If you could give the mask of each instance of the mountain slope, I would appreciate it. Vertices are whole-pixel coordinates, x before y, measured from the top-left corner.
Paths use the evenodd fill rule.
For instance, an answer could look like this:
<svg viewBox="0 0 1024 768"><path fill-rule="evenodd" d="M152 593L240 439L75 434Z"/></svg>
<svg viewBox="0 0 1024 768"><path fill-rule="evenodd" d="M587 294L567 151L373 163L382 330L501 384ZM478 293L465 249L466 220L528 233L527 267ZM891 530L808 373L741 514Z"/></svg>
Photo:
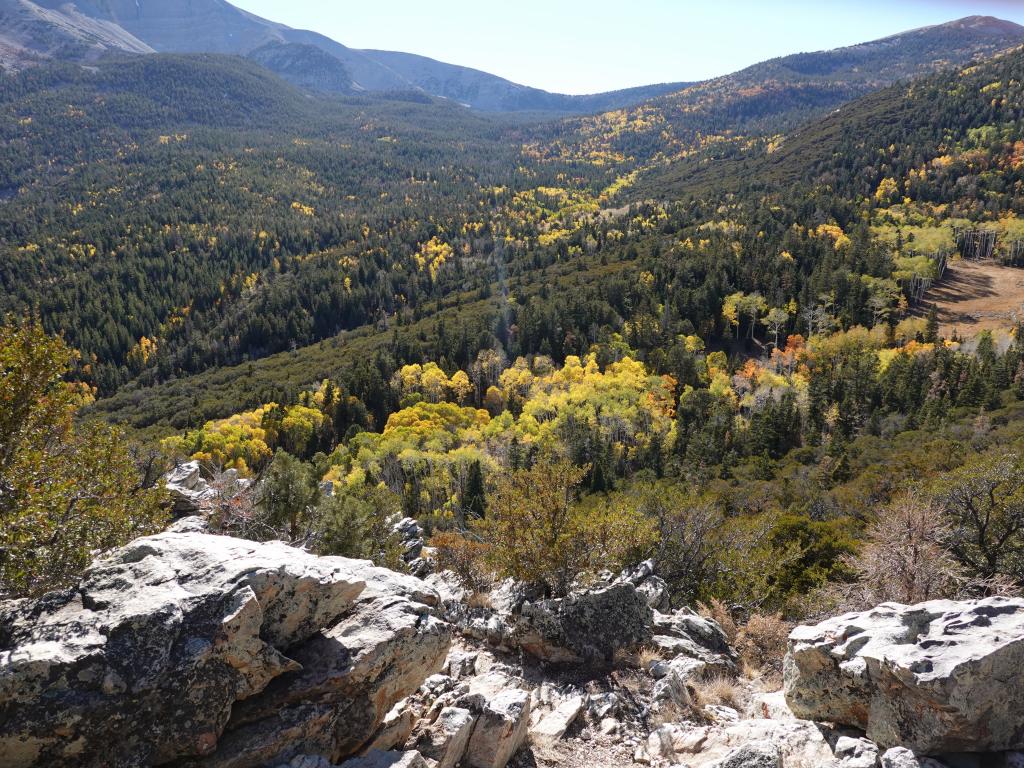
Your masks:
<svg viewBox="0 0 1024 768"><path fill-rule="evenodd" d="M686 83L664 83L597 94L576 96L552 93L539 89L520 85L475 69L446 64L415 54L365 49L364 55L386 67L425 92L485 111L525 111L577 113L595 112L641 101L688 87Z"/></svg>
<svg viewBox="0 0 1024 768"><path fill-rule="evenodd" d="M52 58L90 61L110 51L137 53L152 53L153 49L114 23L83 14L72 7L59 10L25 0L0 0L0 68L15 68L33 62Z"/></svg>
<svg viewBox="0 0 1024 768"><path fill-rule="evenodd" d="M851 47L813 53L803 53L763 62L729 75L702 82L679 92L657 98L627 110L573 119L551 132L537 135L538 153L605 163L617 158L628 171L638 164L662 164L682 159L713 144L742 143L750 137L785 133L854 99L895 82L941 69L962 65L1024 43L1024 27L994 18L974 16L940 25L915 30Z"/></svg>
<svg viewBox="0 0 1024 768"><path fill-rule="evenodd" d="M760 297L768 307L787 308L777 335L815 333L814 328L872 327L887 319L899 322L910 282L929 268L928 254L953 247L952 225L998 228L1001 249L1024 240L1024 138L1019 117L1024 106L1024 51L1017 51L960 71L942 73L870 94L791 134L781 145L762 141L718 159L697 154L681 164L673 187L657 190L666 201L637 204L621 215L591 221L567 239L538 240L523 250L505 240L495 289L448 294L394 325L368 324L336 338L254 362L171 379L152 387L129 386L96 408L110 417L143 426L159 423L179 428L188 415L222 416L258 402L252 392L276 393L314 385L326 376L337 377L368 402L381 396L371 388L403 364L442 359L463 367L500 342L511 360L518 356L584 354L591 344L617 335L659 370L696 387L677 340L696 332L711 348L744 351L743 335L765 334L742 313L731 323L723 309L729 297ZM485 251L489 247L471 236L449 233L443 237L457 252L464 244ZM487 270L476 266L465 287L476 286ZM844 405L843 415L857 422L858 412ZM652 192L641 179L637 191L648 199ZM514 300L500 298L505 287Z"/></svg>
<svg viewBox="0 0 1024 768"><path fill-rule="evenodd" d="M247 13L223 0L79 0L0 0L0 8L10 6L6 37L0 32L0 62L9 67L23 66L38 58L81 59L85 57L71 47L38 43L39 38L70 36L90 40L103 32L102 48L137 53L159 52L236 54L248 56L301 88L334 93L418 90L484 111L547 111L571 114L635 104L650 97L678 90L684 83L655 85L582 97L561 95L519 85L495 75L410 54L352 49L316 32L294 29ZM32 25L13 22L15 12L32 20Z"/></svg>

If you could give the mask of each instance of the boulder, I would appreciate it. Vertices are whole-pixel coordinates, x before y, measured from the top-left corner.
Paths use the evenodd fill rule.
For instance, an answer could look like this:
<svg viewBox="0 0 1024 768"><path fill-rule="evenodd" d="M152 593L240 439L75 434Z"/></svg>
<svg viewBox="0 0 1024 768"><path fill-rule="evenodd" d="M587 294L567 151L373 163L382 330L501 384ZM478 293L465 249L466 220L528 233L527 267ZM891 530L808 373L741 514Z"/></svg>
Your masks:
<svg viewBox="0 0 1024 768"><path fill-rule="evenodd" d="M767 741L755 741L744 745L732 751L720 761L715 764L714 768L783 768L781 749L774 743Z"/></svg>
<svg viewBox="0 0 1024 768"><path fill-rule="evenodd" d="M382 751L374 749L369 751L366 755L345 761L340 768L427 768L427 764L422 755L415 751Z"/></svg>
<svg viewBox="0 0 1024 768"><path fill-rule="evenodd" d="M566 698L552 710L541 717L537 724L530 729L530 739L533 744L541 746L550 746L561 739L583 709L585 702L584 697L578 695Z"/></svg>
<svg viewBox="0 0 1024 768"><path fill-rule="evenodd" d="M946 768L941 762L927 757L920 758L910 750L902 747L896 747L886 751L881 757L880 763L882 768Z"/></svg>
<svg viewBox="0 0 1024 768"><path fill-rule="evenodd" d="M164 478L164 485L172 499L173 507L173 512L176 517L181 516L195 515L201 512L205 506L216 498L217 492L208 484L208 478L203 476L202 468L199 461L189 461L175 466Z"/></svg>
<svg viewBox="0 0 1024 768"><path fill-rule="evenodd" d="M515 644L532 655L546 661L576 663L584 662L609 663L617 650L632 648L650 642L652 613L643 596L629 583L619 583L611 586L574 593L564 598L523 603L512 631Z"/></svg>
<svg viewBox="0 0 1024 768"><path fill-rule="evenodd" d="M840 736L836 741L833 747L834 753L837 758L841 759L843 768L875 768L879 760L879 751L877 745L867 739L850 736Z"/></svg>
<svg viewBox="0 0 1024 768"><path fill-rule="evenodd" d="M305 755L297 755L291 759L288 763L283 763L276 768L335 768L335 766L321 756Z"/></svg>
<svg viewBox="0 0 1024 768"><path fill-rule="evenodd" d="M677 750L675 759L691 768L719 768L723 765L746 765L747 763L731 763L726 761L739 759L750 760L750 766L775 765L776 754L785 768L852 768L832 748L842 736L856 736L855 732L846 732L806 721L791 720L781 721L754 719L699 728L671 723L658 730L669 734L676 728L675 744L693 750L692 754ZM778 753L769 750L767 754L762 754L760 749L746 754L740 750L751 745L771 745ZM698 742L696 749L689 745Z"/></svg>
<svg viewBox="0 0 1024 768"><path fill-rule="evenodd" d="M914 605L884 604L872 610L833 618L816 625L797 627L791 634L784 672L786 700L796 717L850 725L865 731L868 738L883 748L904 747L918 754L1003 751L1024 748L1024 700L1019 695L1024 676L1024 600L995 597L971 602L935 601Z"/></svg>
<svg viewBox="0 0 1024 768"><path fill-rule="evenodd" d="M530 693L514 686L512 679L497 673L491 673L471 680L469 693L459 700L458 704L471 710L477 719L463 761L470 768L503 768L524 743L527 737L530 715Z"/></svg>
<svg viewBox="0 0 1024 768"><path fill-rule="evenodd" d="M115 768L169 763L236 767L276 765L303 754L336 760L352 754L370 735L393 704L410 693L443 662L451 638L447 625L428 614L438 597L417 580L344 558L320 558L277 542L258 543L197 533L166 533L134 541L93 565L73 590L0 605L0 750L5 768L69 764Z"/></svg>
<svg viewBox="0 0 1024 768"><path fill-rule="evenodd" d="M468 709L457 707L445 707L439 712L436 721L426 725L412 736L412 746L425 757L436 762L435 768L454 768L462 759L466 751L475 723L475 718Z"/></svg>
<svg viewBox="0 0 1024 768"><path fill-rule="evenodd" d="M674 723L667 723L658 727L648 735L644 752L649 756L673 762L685 760L703 751L710 730L705 727L695 727Z"/></svg>
<svg viewBox="0 0 1024 768"><path fill-rule="evenodd" d="M419 559L424 547L424 534L423 530L414 518L406 517L395 523L392 529L399 539L403 552L403 560L407 563Z"/></svg>
<svg viewBox="0 0 1024 768"><path fill-rule="evenodd" d="M702 672L705 676L718 675L732 676L736 674L738 657L719 625L711 619L703 617L686 608L669 614L654 611L652 625L652 644L667 658L684 657L702 662Z"/></svg>
<svg viewBox="0 0 1024 768"><path fill-rule="evenodd" d="M643 597L647 603L653 610L668 611L671 603L668 585L663 579L655 574L655 564L653 560L648 560L624 570L615 581L631 583Z"/></svg>
<svg viewBox="0 0 1024 768"><path fill-rule="evenodd" d="M409 699L403 699L388 712L374 736L368 748L384 751L390 750L405 744L413 732L418 720L418 712L411 707Z"/></svg>
<svg viewBox="0 0 1024 768"><path fill-rule="evenodd" d="M395 704L419 689L425 679L441 668L452 640L449 626L430 614L427 605L413 598L424 588L420 580L363 564L367 573L367 587L357 607L332 627L312 637L289 654L301 665L301 670L277 678L259 695L236 704L216 753L195 765L214 768L254 768L268 763L273 756L298 752L326 755L335 762L353 754L370 742ZM407 582L405 594L399 589L403 581Z"/></svg>

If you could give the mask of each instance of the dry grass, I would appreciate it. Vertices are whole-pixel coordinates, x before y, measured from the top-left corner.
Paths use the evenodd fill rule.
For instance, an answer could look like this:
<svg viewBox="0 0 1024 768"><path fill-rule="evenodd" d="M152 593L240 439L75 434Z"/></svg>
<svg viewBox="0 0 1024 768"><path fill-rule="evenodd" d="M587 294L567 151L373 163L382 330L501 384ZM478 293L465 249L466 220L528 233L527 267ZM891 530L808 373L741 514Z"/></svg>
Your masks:
<svg viewBox="0 0 1024 768"><path fill-rule="evenodd" d="M693 686L694 703L698 710L710 705L717 706L726 706L738 710L742 709L745 696L743 687L734 679L724 676L719 676L696 682Z"/></svg>
<svg viewBox="0 0 1024 768"><path fill-rule="evenodd" d="M659 649L647 646L637 648L621 648L615 651L612 664L617 668L649 670L650 666L655 663L665 659Z"/></svg>
<svg viewBox="0 0 1024 768"><path fill-rule="evenodd" d="M780 676L782 672L782 662L787 649L788 637L792 626L783 620L781 614L754 614L737 632L735 646L741 657L743 663L753 669L762 671L765 675Z"/></svg>
<svg viewBox="0 0 1024 768"><path fill-rule="evenodd" d="M493 605L490 593L479 591L475 591L470 594L466 601L469 608L474 609L492 609Z"/></svg>

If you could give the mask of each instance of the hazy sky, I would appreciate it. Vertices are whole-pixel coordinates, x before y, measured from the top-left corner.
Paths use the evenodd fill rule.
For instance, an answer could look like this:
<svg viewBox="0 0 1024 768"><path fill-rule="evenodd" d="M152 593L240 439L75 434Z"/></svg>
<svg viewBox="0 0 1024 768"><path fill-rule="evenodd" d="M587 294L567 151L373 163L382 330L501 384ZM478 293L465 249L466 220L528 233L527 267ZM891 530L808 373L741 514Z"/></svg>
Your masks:
<svg viewBox="0 0 1024 768"><path fill-rule="evenodd" d="M293 27L313 29L351 47L389 49L421 54L451 63L474 67L529 85L566 93L586 93L659 82L697 80L734 71L756 61L796 52L830 48L866 41L909 29L971 15L994 15L1024 24L1024 0L670 0L383 0L230 0L246 10Z"/></svg>

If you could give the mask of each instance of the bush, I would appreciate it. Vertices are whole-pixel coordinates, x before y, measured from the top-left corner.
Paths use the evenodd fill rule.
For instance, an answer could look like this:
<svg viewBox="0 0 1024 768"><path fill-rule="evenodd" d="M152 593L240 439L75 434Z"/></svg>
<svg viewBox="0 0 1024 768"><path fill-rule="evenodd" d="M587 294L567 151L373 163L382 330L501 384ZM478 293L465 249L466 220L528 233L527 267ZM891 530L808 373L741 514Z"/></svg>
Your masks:
<svg viewBox="0 0 1024 768"><path fill-rule="evenodd" d="M551 462L540 461L530 469L512 472L499 479L493 493L488 496L487 517L472 524L472 529L489 547L485 555L488 565L500 576L543 585L549 593L558 596L566 594L573 580L582 573L620 567L637 554L651 547L656 537L654 522L626 505L605 502L581 506L576 499L577 489L589 469L563 461Z"/></svg>
<svg viewBox="0 0 1024 768"><path fill-rule="evenodd" d="M485 543L453 531L446 531L435 534L429 541L429 546L433 549L435 561L439 569L453 572L458 578L462 585L476 594L487 591L493 582L493 575L488 571L485 563L489 548Z"/></svg>
<svg viewBox="0 0 1024 768"><path fill-rule="evenodd" d="M943 543L950 539L951 531L941 509L933 502L914 493L908 493L891 502L865 532L865 541L857 555L849 558L847 563L857 576L857 587L848 607L852 609L865 608L889 601L911 604L928 600L957 597L965 578L964 571Z"/></svg>
<svg viewBox="0 0 1024 768"><path fill-rule="evenodd" d="M402 552L400 538L393 528L392 521L399 517L401 508L399 499L384 488L375 488L363 495L345 492L324 498L316 510L316 551L322 555L335 555L360 559L371 559L376 565L397 569L402 567Z"/></svg>
<svg viewBox="0 0 1024 768"><path fill-rule="evenodd" d="M123 545L135 537L160 531L166 520L163 492L146 486L120 432L99 424L76 425L74 418L80 398L63 380L74 356L61 339L48 337L36 321L20 321L0 325L0 596L30 596L73 583L97 553Z"/></svg>

